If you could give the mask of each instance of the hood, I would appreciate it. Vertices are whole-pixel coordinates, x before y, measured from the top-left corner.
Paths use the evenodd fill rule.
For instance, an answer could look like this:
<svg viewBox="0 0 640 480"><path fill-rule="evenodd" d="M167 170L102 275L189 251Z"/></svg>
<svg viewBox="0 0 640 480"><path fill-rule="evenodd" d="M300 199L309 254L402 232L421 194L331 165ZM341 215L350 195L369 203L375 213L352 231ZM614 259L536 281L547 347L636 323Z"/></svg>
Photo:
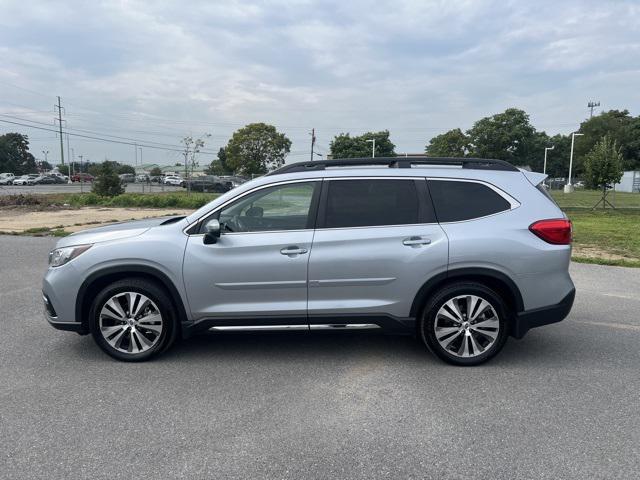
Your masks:
<svg viewBox="0 0 640 480"><path fill-rule="evenodd" d="M153 227L168 223L173 223L179 221L185 217L181 216L172 216L146 219L119 223L109 225L80 231L60 239L57 244L57 248L75 245L96 243L133 237L140 235Z"/></svg>

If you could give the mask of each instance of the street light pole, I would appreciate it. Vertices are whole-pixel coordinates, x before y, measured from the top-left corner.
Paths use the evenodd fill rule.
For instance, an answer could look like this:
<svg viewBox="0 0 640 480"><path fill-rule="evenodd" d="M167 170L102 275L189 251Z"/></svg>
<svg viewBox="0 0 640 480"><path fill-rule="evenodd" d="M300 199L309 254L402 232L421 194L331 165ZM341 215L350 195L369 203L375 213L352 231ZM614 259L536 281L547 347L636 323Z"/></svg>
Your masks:
<svg viewBox="0 0 640 480"><path fill-rule="evenodd" d="M375 137L374 139L370 139L366 141L369 143L372 143L372 158L375 158L375 141L376 143Z"/></svg>
<svg viewBox="0 0 640 480"><path fill-rule="evenodd" d="M546 174L547 160L547 153L549 150L553 150L555 146L550 146L552 147L545 147L544 152L544 161L543 170L543 174Z"/></svg>
<svg viewBox="0 0 640 480"><path fill-rule="evenodd" d="M573 132L572 134L572 138L570 156L569 174L568 181L564 188L565 193L570 193L573 191L572 178L572 168L574 148L575 138L577 136L583 136L584 134Z"/></svg>

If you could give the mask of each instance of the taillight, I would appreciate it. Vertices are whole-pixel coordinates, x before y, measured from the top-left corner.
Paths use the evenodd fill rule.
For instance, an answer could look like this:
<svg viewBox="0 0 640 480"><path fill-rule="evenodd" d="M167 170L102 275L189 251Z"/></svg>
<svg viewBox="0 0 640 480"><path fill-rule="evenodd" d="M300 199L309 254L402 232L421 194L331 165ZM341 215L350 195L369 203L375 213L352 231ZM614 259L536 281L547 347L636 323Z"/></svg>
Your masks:
<svg viewBox="0 0 640 480"><path fill-rule="evenodd" d="M572 239L572 225L570 220L566 219L549 219L547 220L541 220L530 225L529 230L543 240L551 244L562 245L567 245L571 243Z"/></svg>

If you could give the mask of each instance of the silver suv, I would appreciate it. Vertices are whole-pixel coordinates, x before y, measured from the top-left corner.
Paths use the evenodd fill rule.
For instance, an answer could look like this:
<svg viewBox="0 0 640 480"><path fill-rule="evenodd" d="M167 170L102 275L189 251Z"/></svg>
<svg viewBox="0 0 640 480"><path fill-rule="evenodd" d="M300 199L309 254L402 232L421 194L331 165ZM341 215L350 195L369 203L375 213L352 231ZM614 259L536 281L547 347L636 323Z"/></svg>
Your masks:
<svg viewBox="0 0 640 480"><path fill-rule="evenodd" d="M503 347L509 335L521 339L530 328L563 320L572 307L575 291L568 271L571 249L571 223L540 185L545 175L522 171L503 161L478 159L400 158L331 160L288 165L226 193L189 216L136 221L87 230L61 239L49 257L50 266L42 283L46 317L53 327L91 335L107 354L121 360L145 360L165 350L177 340L201 331L297 330L301 332L355 330L416 334L439 358L457 365L476 365L492 357Z"/></svg>

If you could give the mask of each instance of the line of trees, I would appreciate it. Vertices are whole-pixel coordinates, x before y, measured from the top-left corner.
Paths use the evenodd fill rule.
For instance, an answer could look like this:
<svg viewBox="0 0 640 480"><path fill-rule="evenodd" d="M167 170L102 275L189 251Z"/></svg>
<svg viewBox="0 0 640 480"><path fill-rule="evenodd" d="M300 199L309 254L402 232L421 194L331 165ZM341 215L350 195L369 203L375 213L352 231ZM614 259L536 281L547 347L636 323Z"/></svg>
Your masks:
<svg viewBox="0 0 640 480"><path fill-rule="evenodd" d="M529 166L535 171L543 171L544 148L554 145L554 150L548 151L547 172L551 177L566 177L571 145L571 135L558 134L550 137L545 131L538 131L531 125L528 114L522 110L511 108L501 113L480 119L471 128L465 132L458 128L433 137L425 147L425 153L430 156L495 158L509 161L518 166ZM619 150L623 169L640 169L640 116L634 117L626 110L609 110L582 122L578 131L585 135L576 138L574 149L574 175L581 178L586 172L586 160L590 152L605 138Z"/></svg>
<svg viewBox="0 0 640 480"><path fill-rule="evenodd" d="M477 120L467 131L456 128L431 138L425 147L425 154L429 156L494 158L508 161L518 166L528 166L537 171L543 171L544 147L555 146L548 154L547 173L552 177L566 177L572 136L559 134L550 137L546 132L536 130L525 111L511 107L503 112ZM207 168L207 173L217 175L234 173L242 175L263 174L282 165L291 147L291 141L273 125L262 123L251 123L237 130ZM584 135L576 139L574 153L574 175L581 178L586 172L586 160L589 154L604 137L619 151L623 168L640 170L640 116L634 117L626 110L611 110L595 116L581 123L579 130ZM373 139L377 156L396 156L396 151L388 130L353 136L349 132L336 135L330 144L330 154L335 158L371 157ZM29 151L28 136L17 133L8 133L0 137L0 171L13 172L17 175L35 171L37 167L35 158ZM97 174L102 165L85 162L82 166L76 163L74 170ZM117 163L111 163L111 169L117 173L134 173L134 167Z"/></svg>

